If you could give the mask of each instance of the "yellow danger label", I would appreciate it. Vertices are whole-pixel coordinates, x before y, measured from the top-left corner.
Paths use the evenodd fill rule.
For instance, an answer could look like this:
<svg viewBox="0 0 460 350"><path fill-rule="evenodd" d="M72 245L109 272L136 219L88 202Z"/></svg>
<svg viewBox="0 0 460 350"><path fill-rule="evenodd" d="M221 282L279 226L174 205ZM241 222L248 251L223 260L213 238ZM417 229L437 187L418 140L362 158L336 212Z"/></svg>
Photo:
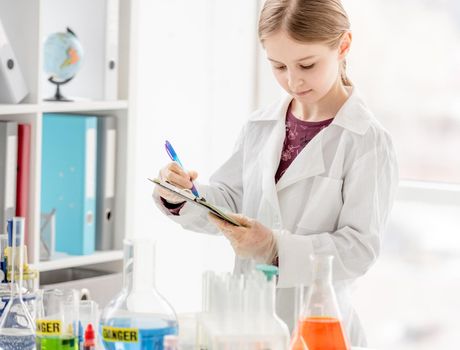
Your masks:
<svg viewBox="0 0 460 350"><path fill-rule="evenodd" d="M137 343L139 339L139 330L136 328L119 328L115 327L103 326L102 329L103 340L107 342L122 342Z"/></svg>
<svg viewBox="0 0 460 350"><path fill-rule="evenodd" d="M36 323L36 333L39 335L44 335L49 336L47 335L53 336L62 334L61 333L62 325L60 320L37 320Z"/></svg>

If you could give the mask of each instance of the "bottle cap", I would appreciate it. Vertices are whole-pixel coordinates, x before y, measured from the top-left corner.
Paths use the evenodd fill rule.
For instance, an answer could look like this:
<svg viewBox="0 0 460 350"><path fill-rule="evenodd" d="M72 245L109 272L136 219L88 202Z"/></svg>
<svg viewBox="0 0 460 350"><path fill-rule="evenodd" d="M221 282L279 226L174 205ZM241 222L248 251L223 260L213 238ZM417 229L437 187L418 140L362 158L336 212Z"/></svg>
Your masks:
<svg viewBox="0 0 460 350"><path fill-rule="evenodd" d="M257 265L256 266L256 270L260 271L264 273L268 281L271 281L273 277L274 276L278 275L278 269L276 266L265 264L259 264Z"/></svg>
<svg viewBox="0 0 460 350"><path fill-rule="evenodd" d="M94 329L91 323L89 323L86 328L84 338L85 343L93 342L95 338L95 334Z"/></svg>

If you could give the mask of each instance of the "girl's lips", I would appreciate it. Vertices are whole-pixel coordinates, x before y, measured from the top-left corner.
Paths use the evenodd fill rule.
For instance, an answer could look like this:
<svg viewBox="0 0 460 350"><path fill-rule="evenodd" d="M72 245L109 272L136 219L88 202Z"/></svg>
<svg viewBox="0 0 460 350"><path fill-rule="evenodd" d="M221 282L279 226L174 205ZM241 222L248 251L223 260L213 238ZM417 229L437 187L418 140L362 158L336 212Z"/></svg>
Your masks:
<svg viewBox="0 0 460 350"><path fill-rule="evenodd" d="M307 94L313 90L311 89L309 90L304 91L300 92L293 92L294 95L299 96L303 96Z"/></svg>

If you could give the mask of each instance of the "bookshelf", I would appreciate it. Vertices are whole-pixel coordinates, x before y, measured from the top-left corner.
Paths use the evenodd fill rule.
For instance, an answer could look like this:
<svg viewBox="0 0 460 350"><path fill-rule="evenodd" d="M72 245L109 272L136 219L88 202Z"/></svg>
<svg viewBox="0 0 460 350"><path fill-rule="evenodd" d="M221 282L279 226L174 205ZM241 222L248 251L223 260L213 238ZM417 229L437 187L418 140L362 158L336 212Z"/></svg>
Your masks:
<svg viewBox="0 0 460 350"><path fill-rule="evenodd" d="M95 40L108 40L101 32L100 16L106 15L102 10L107 0L14 0L0 0L0 17L25 79L29 92L28 96L19 104L0 104L0 120L27 123L31 125L30 189L29 196L28 236L27 240L29 263L42 272L83 266L112 263L117 266L122 258L121 244L131 225L133 205L132 187L134 150L135 108L135 78L136 24L137 0L119 0L118 41L118 85L116 98L112 100L104 100L103 70L94 68L103 67L104 57L91 54L91 48L95 46ZM117 250L99 251L91 255L58 257L50 261L40 261L40 201L42 142L42 122L44 113L71 113L115 116L117 120L116 189L115 241ZM73 80L60 88L70 97L82 97L74 102L44 102L43 99L49 96L52 89L43 70L43 43L47 35L59 27L62 32L67 22L77 34L81 33L80 42L89 49L85 51L85 61L81 70Z"/></svg>

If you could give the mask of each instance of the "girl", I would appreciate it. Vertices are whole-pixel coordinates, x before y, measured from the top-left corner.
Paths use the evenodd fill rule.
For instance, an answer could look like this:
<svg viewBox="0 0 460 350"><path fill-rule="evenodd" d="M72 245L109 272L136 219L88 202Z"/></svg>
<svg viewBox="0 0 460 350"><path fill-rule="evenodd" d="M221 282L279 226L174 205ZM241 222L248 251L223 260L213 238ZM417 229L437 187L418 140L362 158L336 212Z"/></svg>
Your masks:
<svg viewBox="0 0 460 350"><path fill-rule="evenodd" d="M186 229L211 233L223 232L233 246L236 256L235 271L242 271L250 260L278 264L280 273L277 288L277 313L292 329L294 322L294 287L299 284L309 285L311 272L309 257L312 253L330 254L334 256L333 278L341 309L345 331L352 346L364 346L366 342L359 322L351 307L347 294L350 284L367 271L379 255L383 230L393 201L398 175L394 150L390 137L369 110L346 76L345 63L352 39L348 17L339 0L266 0L261 13L259 23L259 38L273 69L274 77L288 94L274 103L253 113L243 128L233 154L211 178L209 185L195 184L199 193L212 203L238 214L233 217L244 226L236 227L214 217L209 217L193 205L181 203L179 199L156 187L154 197L163 212ZM185 172L175 163L170 163L160 171L160 178L189 190L197 176L196 172Z"/></svg>

